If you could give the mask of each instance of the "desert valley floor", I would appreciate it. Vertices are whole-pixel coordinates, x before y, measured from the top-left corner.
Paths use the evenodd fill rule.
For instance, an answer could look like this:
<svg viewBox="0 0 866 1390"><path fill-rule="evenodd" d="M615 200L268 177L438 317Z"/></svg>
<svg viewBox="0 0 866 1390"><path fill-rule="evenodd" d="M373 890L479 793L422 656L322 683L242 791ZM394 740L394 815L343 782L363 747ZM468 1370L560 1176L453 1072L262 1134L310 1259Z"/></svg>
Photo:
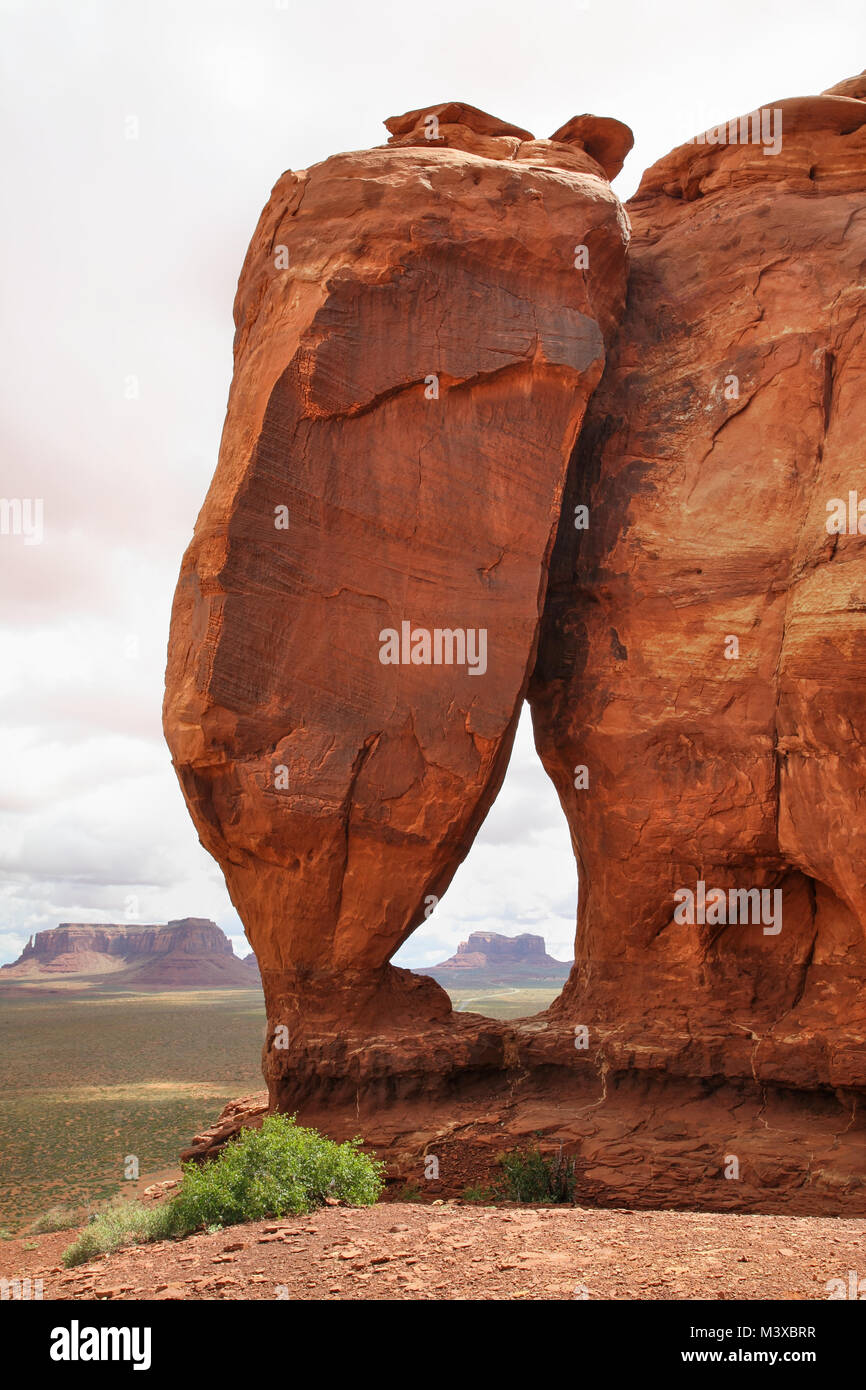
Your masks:
<svg viewBox="0 0 866 1390"><path fill-rule="evenodd" d="M259 1059L265 1024L264 1000L259 989L225 989L138 993L84 990L79 983L53 983L49 990L17 985L3 993L0 1010L0 1081L4 1096L4 1117L0 1142L0 1231L14 1232L57 1204L87 1205L116 1195L135 1196L156 1176L176 1167L178 1153L238 1095L263 1090ZM558 993L557 989L507 987L455 989L452 995L457 1010L471 1008L502 1019L543 1010ZM137 1156L141 1182L124 1179L126 1155Z"/></svg>

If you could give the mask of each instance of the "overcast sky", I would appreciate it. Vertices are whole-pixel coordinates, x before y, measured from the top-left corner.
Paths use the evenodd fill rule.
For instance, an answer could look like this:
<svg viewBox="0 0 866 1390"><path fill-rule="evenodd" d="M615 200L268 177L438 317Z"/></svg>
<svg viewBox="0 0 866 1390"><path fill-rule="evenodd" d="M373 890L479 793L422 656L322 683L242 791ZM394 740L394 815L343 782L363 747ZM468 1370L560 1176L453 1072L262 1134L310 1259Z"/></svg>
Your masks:
<svg viewBox="0 0 866 1390"><path fill-rule="evenodd" d="M635 148L614 187L629 197L646 166L698 130L781 97L817 92L866 66L863 0L727 0L714 6L689 0L554 0L403 4L284 0L0 0L0 108L2 112L2 497L44 499L44 542L0 534L0 961L15 958L30 932L67 920L158 922L187 915L213 916L243 955L248 948L217 867L197 844L161 737L160 712L169 611L179 563L214 468L231 372L232 300L245 249L272 186L282 171L385 141L384 117L449 99L465 100L545 137L577 112L617 116L635 130ZM543 932L554 955L571 956L577 887L567 828L524 721L503 792L438 912L397 957L401 964L428 964L449 953L472 929Z"/></svg>

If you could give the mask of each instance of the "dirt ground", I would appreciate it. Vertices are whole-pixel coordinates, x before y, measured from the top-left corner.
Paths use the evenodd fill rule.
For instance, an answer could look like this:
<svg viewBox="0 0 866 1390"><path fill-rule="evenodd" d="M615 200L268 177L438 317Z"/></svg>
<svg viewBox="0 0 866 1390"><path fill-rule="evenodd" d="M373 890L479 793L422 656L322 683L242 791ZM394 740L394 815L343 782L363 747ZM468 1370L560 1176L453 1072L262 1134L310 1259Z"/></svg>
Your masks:
<svg viewBox="0 0 866 1390"><path fill-rule="evenodd" d="M858 1219L511 1206L485 1207L453 1202L430 1204L390 1202L364 1209L324 1208L311 1216L254 1223L158 1244L126 1249L75 1269L64 1270L60 1259L74 1232L16 1238L0 1244L0 1277L42 1279L43 1299L340 1300L526 1300L828 1299L827 1282L856 1271L866 1297L866 1221Z"/></svg>

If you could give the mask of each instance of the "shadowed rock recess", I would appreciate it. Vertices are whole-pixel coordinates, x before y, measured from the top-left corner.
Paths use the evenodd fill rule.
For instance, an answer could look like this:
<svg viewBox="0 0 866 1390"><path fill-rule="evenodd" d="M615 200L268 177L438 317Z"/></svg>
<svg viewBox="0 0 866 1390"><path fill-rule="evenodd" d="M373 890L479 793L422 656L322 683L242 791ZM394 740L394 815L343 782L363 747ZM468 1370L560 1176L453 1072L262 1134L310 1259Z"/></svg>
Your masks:
<svg viewBox="0 0 866 1390"><path fill-rule="evenodd" d="M218 468L182 566L169 641L165 730L201 843L218 859L260 965L269 1015L263 1065L271 1104L340 1137L360 1131L390 1158L392 1172L420 1177L419 1154L436 1153L443 1179L537 1134L575 1154L584 1201L798 1211L862 1211L866 1205L866 946L863 665L866 657L866 502L863 310L866 257L866 82L860 77L820 97L772 102L773 148L761 120L730 122L651 167L625 215L609 186L632 142L615 120L575 116L546 141L457 102L392 118L390 145L282 175L253 237L236 296L235 370ZM388 963L454 876L502 782L521 702L529 695L539 751L568 816L581 880L575 967L549 1013L509 1023L454 1012L439 985ZM194 1149L202 1155L262 1112L254 1101L231 1108Z"/></svg>

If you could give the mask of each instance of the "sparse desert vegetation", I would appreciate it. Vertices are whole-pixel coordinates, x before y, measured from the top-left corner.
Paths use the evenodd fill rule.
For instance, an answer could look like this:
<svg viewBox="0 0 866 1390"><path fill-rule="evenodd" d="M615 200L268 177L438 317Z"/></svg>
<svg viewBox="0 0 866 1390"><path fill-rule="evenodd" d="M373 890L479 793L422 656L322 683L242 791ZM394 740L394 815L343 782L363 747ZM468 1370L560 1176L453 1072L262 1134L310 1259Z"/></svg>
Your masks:
<svg viewBox="0 0 866 1390"><path fill-rule="evenodd" d="M125 1157L135 1155L142 1176L176 1167L179 1151L235 1096L263 1089L259 1057L265 1022L264 1002L258 990L201 990L141 993L83 991L66 988L59 994L4 995L0 1012L0 1083L4 1096L4 1121L0 1152L4 1180L0 1189L0 1224L14 1232L58 1208L73 1209L65 1228L78 1223L92 1208L113 1198L123 1186ZM492 987L450 991L455 1006L501 1018L531 1014L549 1005L557 990Z"/></svg>
<svg viewBox="0 0 866 1390"><path fill-rule="evenodd" d="M176 1167L180 1149L237 1094L262 1088L259 1057L266 1017L261 993L253 989L130 994L70 992L49 996L3 997L0 1009L0 1085L4 1098L3 1134L0 1143L0 1225L17 1231L56 1206L87 1207L106 1201L124 1187L126 1156L135 1155L142 1176Z"/></svg>
<svg viewBox="0 0 866 1390"><path fill-rule="evenodd" d="M536 1145L528 1148L514 1148L498 1159L504 1176L496 1189L502 1197L522 1203L568 1203L574 1200L576 1181L575 1161L562 1153L561 1147L556 1155L544 1156Z"/></svg>
<svg viewBox="0 0 866 1390"><path fill-rule="evenodd" d="M165 1203L148 1207L136 1201L107 1206L64 1253L64 1265L71 1267L130 1244L181 1237L198 1230L212 1230L265 1218L303 1215L331 1200L356 1207L374 1204L383 1190L383 1164L360 1151L360 1139L338 1144L312 1129L297 1125L293 1117L267 1115L260 1130L247 1130L227 1145L217 1158L203 1165L185 1164L181 1189Z"/></svg>

